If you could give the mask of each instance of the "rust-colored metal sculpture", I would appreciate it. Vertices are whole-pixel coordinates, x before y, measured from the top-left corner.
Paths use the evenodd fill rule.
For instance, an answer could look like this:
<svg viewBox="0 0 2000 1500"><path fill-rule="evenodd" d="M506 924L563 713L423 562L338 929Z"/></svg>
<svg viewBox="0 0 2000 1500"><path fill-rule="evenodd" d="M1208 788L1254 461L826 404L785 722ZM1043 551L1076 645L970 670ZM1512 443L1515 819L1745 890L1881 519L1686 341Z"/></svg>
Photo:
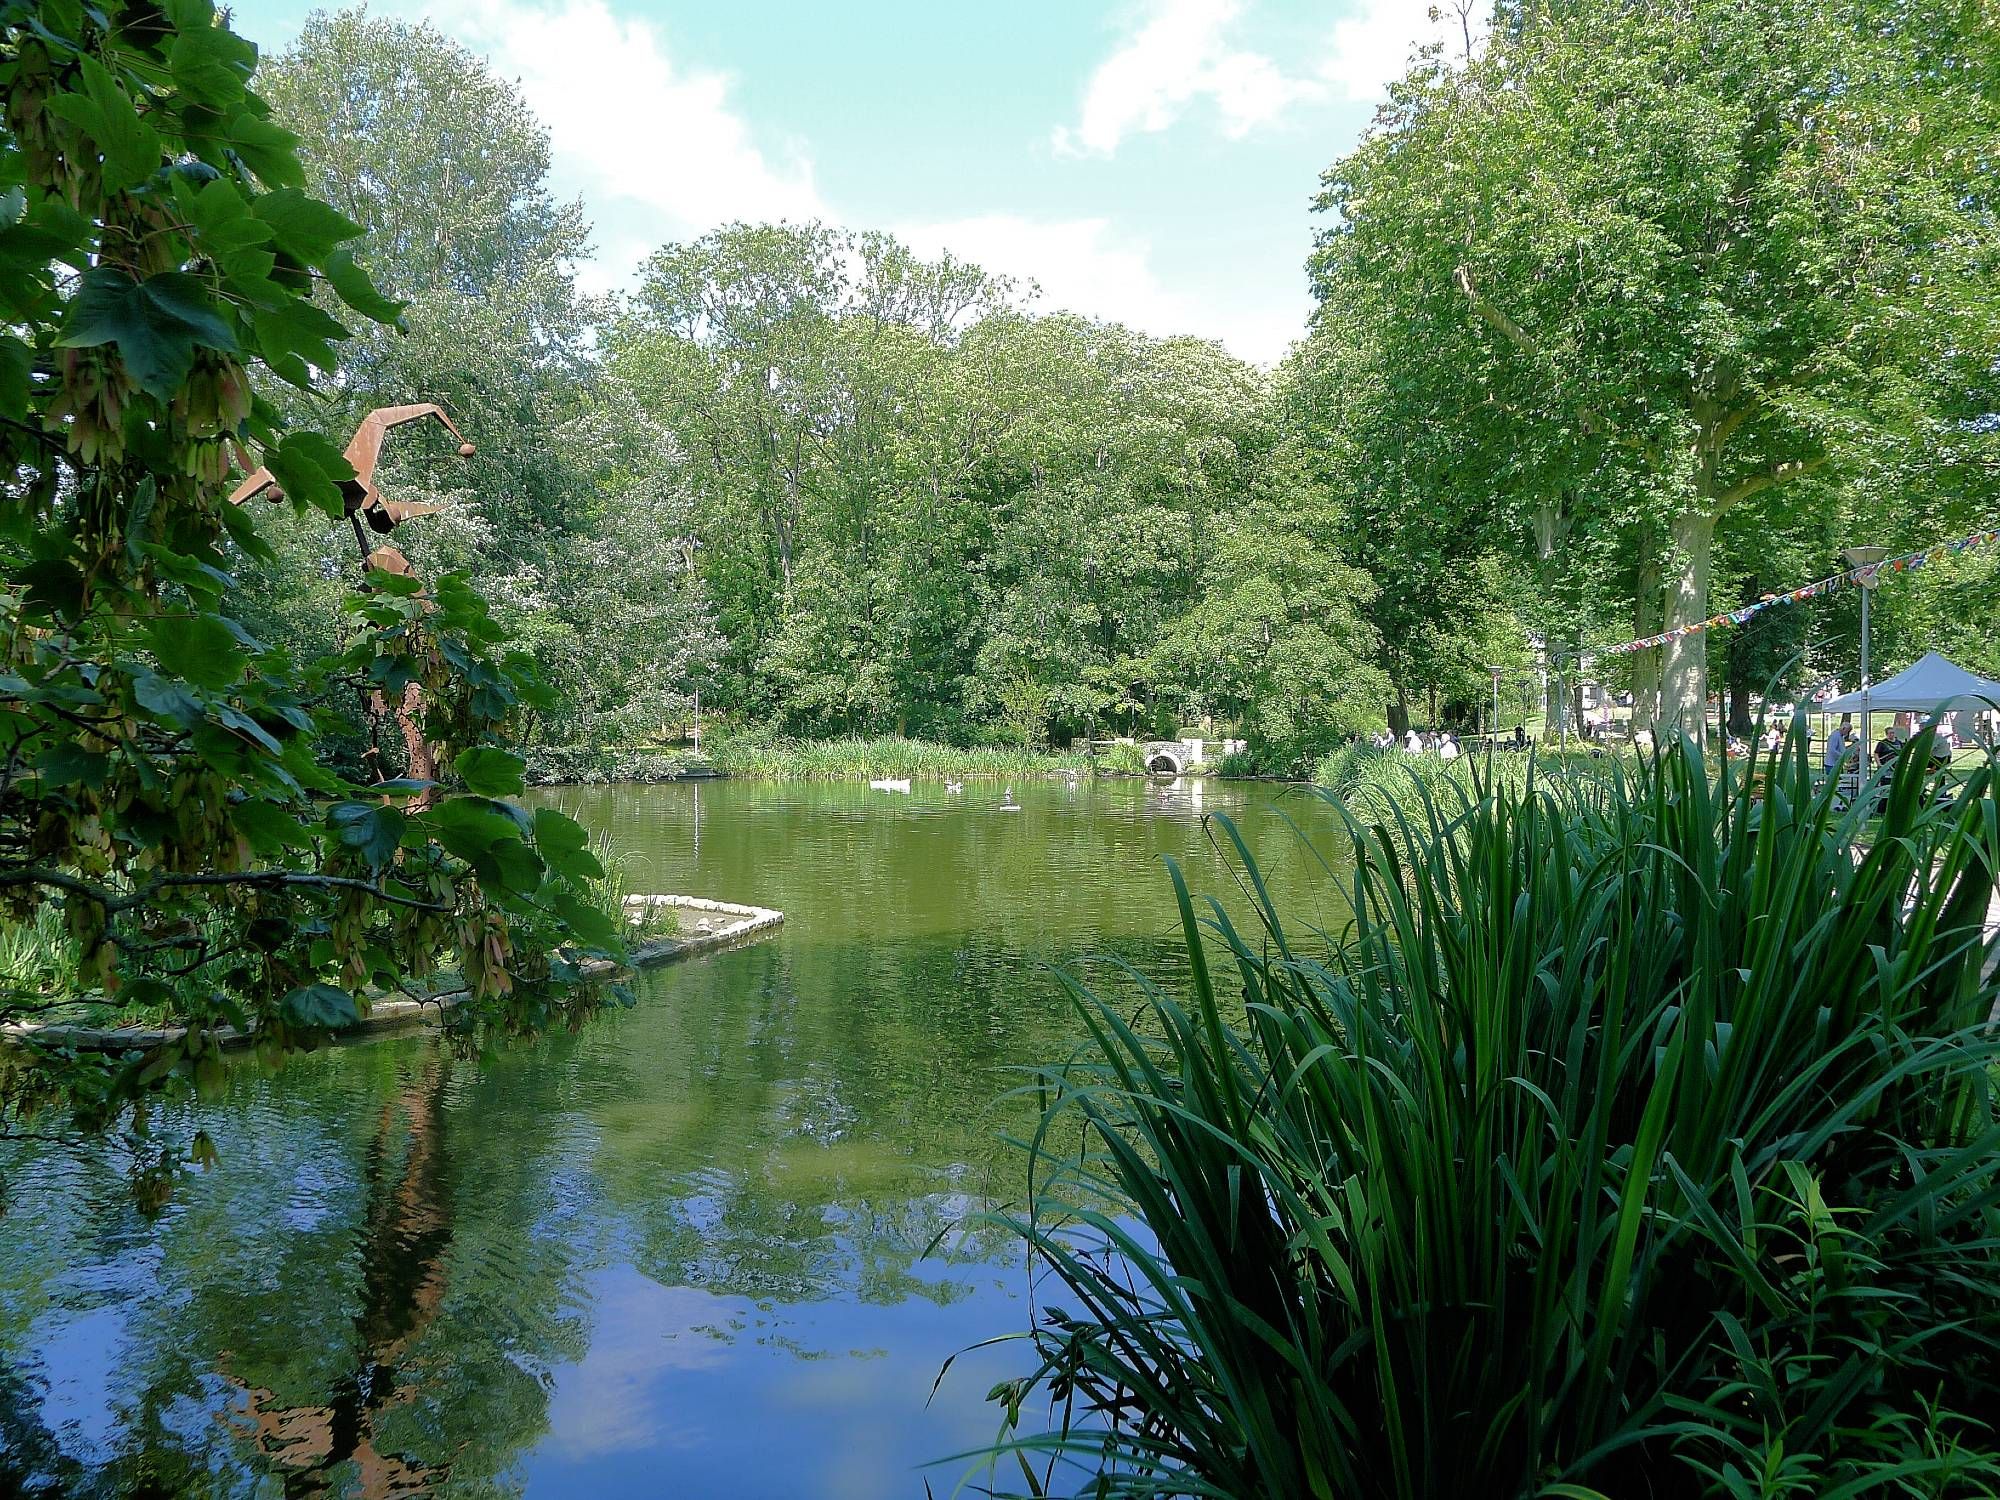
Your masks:
<svg viewBox="0 0 2000 1500"><path fill-rule="evenodd" d="M354 532L365 578L372 571L411 577L413 570L403 551L391 545L371 546L368 530L386 536L407 520L440 512L443 506L395 501L382 495L375 478L386 433L393 428L433 417L459 440L458 456L471 457L476 451L441 407L431 402L378 408L365 415L343 452L354 471L353 479L341 481L346 517ZM379 692L370 695L369 711L377 723L392 716L405 745L408 776L423 780L436 780L437 753L416 722L423 697L418 683L408 683L393 711ZM228 497L237 506L260 496L274 503L284 499L282 489L268 468L260 467L246 477Z"/></svg>
<svg viewBox="0 0 2000 1500"><path fill-rule="evenodd" d="M371 548L362 525L385 536L406 520L441 511L441 505L403 503L383 497L375 478L386 433L392 428L433 417L459 440L458 455L470 458L476 451L442 408L432 402L378 408L365 415L343 452L355 472L355 478L341 482L346 515L353 528L365 567L407 575L411 568L400 550L389 546ZM228 497L232 505L263 497L275 503L283 498L283 491L269 469L261 467L246 477Z"/></svg>

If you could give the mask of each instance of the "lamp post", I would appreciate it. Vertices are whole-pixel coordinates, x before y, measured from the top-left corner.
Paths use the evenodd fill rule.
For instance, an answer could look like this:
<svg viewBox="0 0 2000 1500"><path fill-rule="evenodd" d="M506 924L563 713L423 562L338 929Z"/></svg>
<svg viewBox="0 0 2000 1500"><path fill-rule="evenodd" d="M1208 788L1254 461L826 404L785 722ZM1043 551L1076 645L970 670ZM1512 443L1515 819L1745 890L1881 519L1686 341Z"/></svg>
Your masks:
<svg viewBox="0 0 2000 1500"><path fill-rule="evenodd" d="M1877 575L1870 574L1855 580L1862 590L1860 638L1860 673L1863 704L1862 717L1862 736L1859 764L1864 771L1873 752L1869 697L1870 687L1870 599L1878 581ZM1874 546L1844 548L1842 555L1853 569L1868 568L1883 561L1888 554L1886 547Z"/></svg>
<svg viewBox="0 0 2000 1500"><path fill-rule="evenodd" d="M1488 724L1487 745L1487 769L1490 780L1492 771L1500 717L1500 690L1502 675L1505 669L1499 666L1488 666L1491 677L1492 693L1492 714Z"/></svg>

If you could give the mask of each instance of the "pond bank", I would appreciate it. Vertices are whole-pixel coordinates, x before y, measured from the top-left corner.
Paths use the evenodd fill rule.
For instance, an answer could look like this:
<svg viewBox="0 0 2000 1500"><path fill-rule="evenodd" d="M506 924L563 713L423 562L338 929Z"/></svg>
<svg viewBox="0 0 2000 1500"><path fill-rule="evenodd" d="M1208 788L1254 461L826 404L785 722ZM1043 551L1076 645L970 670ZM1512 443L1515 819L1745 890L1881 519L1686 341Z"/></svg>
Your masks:
<svg viewBox="0 0 2000 1500"><path fill-rule="evenodd" d="M534 786L646 784L723 776L764 781L821 781L1006 779L1090 772L1094 761L1082 751L1048 752L1012 747L964 747L893 737L820 741L762 741L717 737L705 743L699 756L690 749L625 749L614 747L527 747L528 779ZM1093 765L1097 771L1138 772L1143 769L1136 748L1128 759L1100 754Z"/></svg>
<svg viewBox="0 0 2000 1500"><path fill-rule="evenodd" d="M636 925L645 920L643 913L672 909L679 919L677 934L648 937L631 950L627 970L603 959L587 961L581 968L587 978L606 978L736 946L781 926L784 913L773 909L671 894L627 896L625 905L642 913L629 918ZM35 1043L98 1052L144 1051L178 1042L186 1036L186 1027L97 1027L57 1022L33 1023L14 1022L0 1027L0 1042ZM464 998L463 986L443 988L419 998L377 998L359 1024L339 1034L345 1039L399 1028L419 1022L430 1009L441 1015ZM254 1030L222 1026L211 1033L224 1048L247 1047L255 1038Z"/></svg>

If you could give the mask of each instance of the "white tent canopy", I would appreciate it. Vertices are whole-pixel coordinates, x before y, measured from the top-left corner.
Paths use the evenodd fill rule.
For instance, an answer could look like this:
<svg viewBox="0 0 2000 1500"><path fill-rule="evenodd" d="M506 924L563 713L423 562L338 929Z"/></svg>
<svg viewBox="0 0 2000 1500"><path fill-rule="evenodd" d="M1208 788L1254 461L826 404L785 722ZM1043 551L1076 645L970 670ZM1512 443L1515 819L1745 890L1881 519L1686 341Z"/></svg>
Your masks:
<svg viewBox="0 0 2000 1500"><path fill-rule="evenodd" d="M1910 711L1928 713L1958 709L1976 710L2000 706L2000 681L1981 678L1932 651L1906 669L1870 687L1866 692L1850 692L1819 705L1819 710L1827 713L1892 712Z"/></svg>

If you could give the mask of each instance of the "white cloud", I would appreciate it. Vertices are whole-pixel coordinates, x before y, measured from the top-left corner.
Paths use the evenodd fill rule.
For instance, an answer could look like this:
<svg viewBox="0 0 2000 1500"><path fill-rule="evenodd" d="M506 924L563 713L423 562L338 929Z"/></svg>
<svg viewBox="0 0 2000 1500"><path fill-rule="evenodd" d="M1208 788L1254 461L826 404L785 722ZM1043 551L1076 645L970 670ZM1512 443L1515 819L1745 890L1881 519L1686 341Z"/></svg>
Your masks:
<svg viewBox="0 0 2000 1500"><path fill-rule="evenodd" d="M827 213L803 152L772 161L730 101L730 77L677 63L655 26L615 15L602 0L484 0L445 0L428 8L441 27L490 59L499 74L518 81L527 103L550 131L555 175L568 191L582 191L596 219L642 223L654 238L628 232L602 237L596 278L609 284L620 280L646 251L667 238L701 233L729 220L807 219Z"/></svg>
<svg viewBox="0 0 2000 1500"><path fill-rule="evenodd" d="M1153 267L1150 244L1142 237L1119 234L1105 217L1051 220L997 213L946 221L896 226L895 234L919 253L933 257L946 250L989 271L1036 283L1042 293L1037 307L1045 311L1069 311L1126 324L1156 336L1188 335L1222 340L1237 357L1270 364L1282 356L1289 341L1302 333L1309 304L1302 294L1228 306L1193 298L1163 283Z"/></svg>
<svg viewBox="0 0 2000 1500"><path fill-rule="evenodd" d="M1052 137L1055 148L1066 155L1111 155L1131 133L1164 131L1198 99L1212 100L1225 134L1235 138L1273 120L1296 100L1321 96L1324 86L1313 79L1289 79L1268 56L1232 46L1226 34L1242 8L1237 0L1158 0L1145 21L1095 69L1086 87L1077 125L1058 127Z"/></svg>
<svg viewBox="0 0 2000 1500"><path fill-rule="evenodd" d="M1442 0L1433 16L1431 0L1357 0L1352 13L1333 24L1330 51L1318 68L1319 76L1350 100L1368 102L1384 97L1389 83L1403 75L1417 46L1435 42L1444 44L1447 56L1459 56L1464 50L1464 34L1456 0ZM1484 5L1470 7L1474 43L1483 32Z"/></svg>
<svg viewBox="0 0 2000 1500"><path fill-rule="evenodd" d="M593 294L627 286L643 257L665 242L699 235L729 221L824 218L837 223L857 222L823 199L803 148L776 153L760 142L732 95L729 75L676 57L660 27L627 17L600 0L434 0L421 12L518 83L529 106L550 131L556 190L581 195L594 225L595 257L579 269L579 286ZM1240 357L1270 362L1303 327L1307 304L1292 289L1239 288L1225 303L1169 286L1155 269L1151 244L1102 217L1055 219L997 212L895 226L897 235L927 256L944 250L1043 289L1039 306L1121 321L1152 334L1220 338ZM1271 118L1306 86L1285 78L1267 57L1223 45L1222 33L1239 8L1237 0L1169 0L1121 53L1099 69L1076 136L1081 148L1095 150L1136 128L1160 129L1197 97L1212 99L1225 131L1238 135ZM416 0L388 0L391 7L416 9Z"/></svg>

